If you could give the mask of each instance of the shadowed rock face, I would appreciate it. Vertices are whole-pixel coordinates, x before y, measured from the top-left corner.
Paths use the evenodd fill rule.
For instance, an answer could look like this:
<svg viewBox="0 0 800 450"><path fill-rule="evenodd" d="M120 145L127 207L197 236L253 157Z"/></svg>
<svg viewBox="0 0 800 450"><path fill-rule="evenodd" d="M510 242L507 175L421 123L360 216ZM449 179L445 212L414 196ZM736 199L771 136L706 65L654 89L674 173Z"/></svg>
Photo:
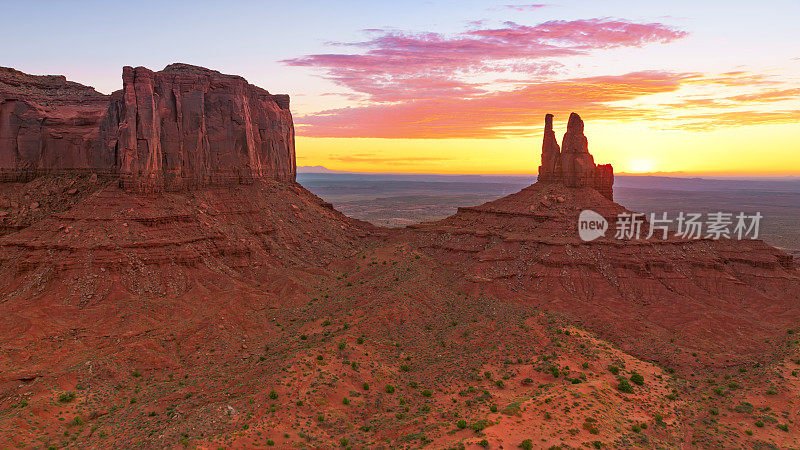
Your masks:
<svg viewBox="0 0 800 450"><path fill-rule="evenodd" d="M542 151L542 164L539 169L539 180L546 182L560 182L569 187L592 187L608 199L613 201L613 169L611 165L595 165L594 160L588 149L588 141L584 133L584 123L578 114L571 113L568 123L567 130L563 137L561 149L559 149L552 127L553 114L547 114L545 118L545 128Z"/></svg>
<svg viewBox="0 0 800 450"><path fill-rule="evenodd" d="M158 73L142 68L123 68L123 89L107 96L60 76L32 76L10 69L0 68L0 181L27 181L41 174L92 172L119 177L121 185L129 190L146 191L177 190L208 185L248 184L258 179L285 181L293 181L295 176L294 133L288 95L272 95L241 78L186 64L173 64Z"/></svg>
<svg viewBox="0 0 800 450"><path fill-rule="evenodd" d="M99 123L108 106L109 97L98 92L90 87L68 81L62 76L33 76L8 68L0 68L0 181L26 181L43 174L71 171L110 171L110 164L96 161L95 156Z"/></svg>

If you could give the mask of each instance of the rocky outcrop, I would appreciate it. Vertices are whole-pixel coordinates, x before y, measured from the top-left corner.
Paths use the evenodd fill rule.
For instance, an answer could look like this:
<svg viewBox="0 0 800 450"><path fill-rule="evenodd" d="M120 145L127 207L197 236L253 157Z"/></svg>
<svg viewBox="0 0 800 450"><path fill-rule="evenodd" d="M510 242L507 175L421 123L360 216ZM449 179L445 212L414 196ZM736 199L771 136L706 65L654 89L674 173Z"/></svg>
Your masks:
<svg viewBox="0 0 800 450"><path fill-rule="evenodd" d="M8 68L0 67L0 181L27 181L43 174L70 172L105 172L111 170L111 165L96 160L96 151L99 123L108 106L109 97L98 92L90 87L68 81L62 76L33 76Z"/></svg>
<svg viewBox="0 0 800 450"><path fill-rule="evenodd" d="M553 114L547 114L545 118L545 127L542 150L542 164L539 168L539 181L548 182L560 182L569 187L592 187L608 199L613 201L613 169L610 164L602 165L595 165L594 160L588 149L588 141L584 133L584 123L578 114L570 113L566 134L565 132L560 150L552 127Z"/></svg>
<svg viewBox="0 0 800 450"><path fill-rule="evenodd" d="M258 179L293 181L295 176L294 131L287 95L274 95L248 83L244 78L185 64L173 64L158 73L142 67L123 69L123 89L108 96L98 93L92 88L68 81L62 76L32 76L8 68L0 68L0 181L27 181L43 174L69 174L89 172L118 177L122 186L131 191L172 191L209 185L249 184Z"/></svg>
<svg viewBox="0 0 800 450"><path fill-rule="evenodd" d="M288 95L273 96L263 89L248 84L245 79L186 64L173 64L158 73L142 67L123 69L123 91L114 93L108 112L101 126L100 135L106 153L115 155L123 188L145 191L174 190L206 185L248 184L257 179L273 179L293 182L295 175L294 133Z"/></svg>

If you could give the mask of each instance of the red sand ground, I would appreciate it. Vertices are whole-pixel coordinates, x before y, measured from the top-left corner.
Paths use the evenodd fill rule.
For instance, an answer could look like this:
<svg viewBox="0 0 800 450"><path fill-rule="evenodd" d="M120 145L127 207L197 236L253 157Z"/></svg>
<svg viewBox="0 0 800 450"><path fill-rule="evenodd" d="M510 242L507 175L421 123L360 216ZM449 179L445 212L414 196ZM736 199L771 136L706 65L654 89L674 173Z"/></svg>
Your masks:
<svg viewBox="0 0 800 450"><path fill-rule="evenodd" d="M0 332L0 446L9 447L389 448L514 448L530 438L531 448L732 448L800 448L798 422L800 302L797 269L763 243L672 242L659 245L625 244L605 239L592 244L578 243L569 228L574 212L586 206L611 216L622 207L595 197L593 191L538 184L504 200L465 210L451 218L405 230L379 229L343 216L296 184L269 183L152 196L130 195L101 181L78 178L70 203L53 202L52 213L25 216L29 226L0 237L0 314L6 321ZM36 197L47 186L62 186L65 181L40 179L3 195ZM619 391L620 379L630 380L634 372L642 375L643 385L630 382L632 393Z"/></svg>

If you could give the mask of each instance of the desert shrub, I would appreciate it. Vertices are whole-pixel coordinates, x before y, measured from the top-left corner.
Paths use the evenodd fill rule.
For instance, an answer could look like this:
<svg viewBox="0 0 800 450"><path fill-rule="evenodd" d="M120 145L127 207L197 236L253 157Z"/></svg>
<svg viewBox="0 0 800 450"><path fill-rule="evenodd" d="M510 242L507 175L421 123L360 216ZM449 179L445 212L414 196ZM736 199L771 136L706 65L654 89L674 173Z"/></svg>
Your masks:
<svg viewBox="0 0 800 450"><path fill-rule="evenodd" d="M498 410L498 409L497 405L494 405L494 404L490 406L490 410L492 413L496 413Z"/></svg>
<svg viewBox="0 0 800 450"><path fill-rule="evenodd" d="M317 417L318 422L323 422L325 419L325 415L323 414L319 414Z"/></svg>
<svg viewBox="0 0 800 450"><path fill-rule="evenodd" d="M776 426L781 430L788 433L789 429L787 424L780 424Z"/></svg>
<svg viewBox="0 0 800 450"><path fill-rule="evenodd" d="M274 446L275 444L275 442L271 439L267 439L266 444L269 446Z"/></svg>
<svg viewBox="0 0 800 450"><path fill-rule="evenodd" d="M362 386L363 390L369 390L370 387L369 384L370 383L364 382Z"/></svg>
<svg viewBox="0 0 800 450"><path fill-rule="evenodd" d="M132 372L132 376L135 377L141 377L141 373L137 370L133 370Z"/></svg>
<svg viewBox="0 0 800 450"><path fill-rule="evenodd" d="M409 372L410 370L410 366L407 364L402 364L400 367L401 371L405 372Z"/></svg>
<svg viewBox="0 0 800 450"><path fill-rule="evenodd" d="M630 377L630 381L634 383L635 384L640 386L644 384L644 377L640 374L636 372L632 372L631 376Z"/></svg>
<svg viewBox="0 0 800 450"><path fill-rule="evenodd" d="M489 444L489 442L485 439L481 440L478 444L485 448L488 448Z"/></svg>
<svg viewBox="0 0 800 450"><path fill-rule="evenodd" d="M617 387L620 392L627 393L632 393L634 392L632 387L628 380L624 378L620 378L619 382L618 387Z"/></svg>
<svg viewBox="0 0 800 450"><path fill-rule="evenodd" d="M467 427L467 423L466 420L462 419L461 419L457 421L456 425L458 429L464 429Z"/></svg>
<svg viewBox="0 0 800 450"><path fill-rule="evenodd" d="M342 437L339 442L341 447L345 447L348 445L349 441L347 438Z"/></svg>
<svg viewBox="0 0 800 450"><path fill-rule="evenodd" d="M587 418L583 425L583 428L592 434L596 435L600 433L600 431L597 427L595 419Z"/></svg>
<svg viewBox="0 0 800 450"><path fill-rule="evenodd" d="M307 340L308 336L305 334L301 334L300 337L301 340Z"/></svg>
<svg viewBox="0 0 800 450"><path fill-rule="evenodd" d="M272 389L269 394L269 398L274 400L278 398L278 396L277 392L273 389Z"/></svg>
<svg viewBox="0 0 800 450"><path fill-rule="evenodd" d="M521 416L521 408L519 402L513 402L505 407L501 412L502 414L509 415Z"/></svg>
<svg viewBox="0 0 800 450"><path fill-rule="evenodd" d="M588 369L589 367L589 366L588 362L583 362L581 367L584 369Z"/></svg>
<svg viewBox="0 0 800 450"><path fill-rule="evenodd" d="M533 447L533 443L531 439L525 439L527 440L523 440L519 445L519 448L521 448L524 450L531 450L535 447Z"/></svg>
<svg viewBox="0 0 800 450"><path fill-rule="evenodd" d="M364 343L364 339L363 337L359 337L358 339L357 337L357 342L358 344L362 344Z"/></svg>
<svg viewBox="0 0 800 450"><path fill-rule="evenodd" d="M633 432L637 433L641 432L642 429L640 425L636 424L634 424L631 429L632 429Z"/></svg>
<svg viewBox="0 0 800 450"><path fill-rule="evenodd" d="M608 366L608 371L615 375L618 375L620 370L619 367L613 365L609 365L611 366Z"/></svg>
<svg viewBox="0 0 800 450"><path fill-rule="evenodd" d="M504 388L504 384L503 380L499 380L499 379L495 381L495 383L497 387L502 389Z"/></svg>
<svg viewBox="0 0 800 450"><path fill-rule="evenodd" d="M342 402L344 405L348 405L350 404L350 400L346 397L343 397Z"/></svg>
<svg viewBox="0 0 800 450"><path fill-rule="evenodd" d="M719 413L719 409L715 407L713 407L709 409L709 413L712 415L718 415Z"/></svg>
<svg viewBox="0 0 800 450"><path fill-rule="evenodd" d="M775 395L778 393L773 389L768 389L766 392L767 395Z"/></svg>
<svg viewBox="0 0 800 450"><path fill-rule="evenodd" d="M76 416L71 423L73 424L71 425L80 426L84 424L84 423L83 419L79 416Z"/></svg>
<svg viewBox="0 0 800 450"><path fill-rule="evenodd" d="M755 422L755 426L760 428L764 427L764 422L760 420L759 420Z"/></svg>
<svg viewBox="0 0 800 450"><path fill-rule="evenodd" d="M385 387L385 392L391 394L395 392L395 388L393 385L387 384Z"/></svg>
<svg viewBox="0 0 800 450"><path fill-rule="evenodd" d="M470 427L471 429L477 433L479 433L489 426L489 421L486 419L482 419L473 423Z"/></svg>
<svg viewBox="0 0 800 450"><path fill-rule="evenodd" d="M426 389L425 389L420 393L425 397L430 397L432 396L432 392L430 390Z"/></svg>
<svg viewBox="0 0 800 450"><path fill-rule="evenodd" d="M75 393L73 392L65 392L58 395L58 401L61 403L68 403L75 399Z"/></svg>
<svg viewBox="0 0 800 450"><path fill-rule="evenodd" d="M346 344L345 340L341 340L338 345L338 349L340 350L344 350L346 348Z"/></svg>

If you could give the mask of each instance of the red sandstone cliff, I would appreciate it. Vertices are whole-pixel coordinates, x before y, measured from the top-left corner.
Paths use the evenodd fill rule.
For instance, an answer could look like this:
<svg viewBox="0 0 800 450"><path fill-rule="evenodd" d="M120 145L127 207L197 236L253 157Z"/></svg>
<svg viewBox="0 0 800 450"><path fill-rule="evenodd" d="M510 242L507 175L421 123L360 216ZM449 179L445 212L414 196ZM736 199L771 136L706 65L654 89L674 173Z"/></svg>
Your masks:
<svg viewBox="0 0 800 450"><path fill-rule="evenodd" d="M240 77L186 64L173 64L158 73L141 67L123 69L123 89L107 96L60 76L32 76L10 69L0 68L0 181L27 181L41 174L93 172L118 176L125 189L149 191L173 190L210 185L248 184L257 179L293 181L295 176L294 131L287 95L273 95Z"/></svg>
<svg viewBox="0 0 800 450"><path fill-rule="evenodd" d="M33 76L8 68L0 67L0 181L26 181L42 174L70 171L106 171L111 168L95 159L95 147L97 143L99 123L108 106L109 97L97 92L93 88L69 81L64 76Z"/></svg>
<svg viewBox="0 0 800 450"><path fill-rule="evenodd" d="M160 72L153 72L143 67L123 69L123 91L113 93L111 105L101 127L100 136L107 153L115 155L123 187L139 190L174 190L203 185L249 183L256 179L273 179L292 182L295 176L294 131L287 96L273 96L263 89L250 85L243 78L184 64L172 64Z"/></svg>
<svg viewBox="0 0 800 450"><path fill-rule="evenodd" d="M602 165L595 165L594 160L588 149L588 141L584 133L584 123L578 114L571 113L569 119L566 133L564 135L561 148L559 148L552 126L553 114L547 114L545 118L545 126L542 150L542 164L539 168L539 181L548 182L560 182L569 187L592 187L609 200L613 200L613 169L610 164Z"/></svg>

